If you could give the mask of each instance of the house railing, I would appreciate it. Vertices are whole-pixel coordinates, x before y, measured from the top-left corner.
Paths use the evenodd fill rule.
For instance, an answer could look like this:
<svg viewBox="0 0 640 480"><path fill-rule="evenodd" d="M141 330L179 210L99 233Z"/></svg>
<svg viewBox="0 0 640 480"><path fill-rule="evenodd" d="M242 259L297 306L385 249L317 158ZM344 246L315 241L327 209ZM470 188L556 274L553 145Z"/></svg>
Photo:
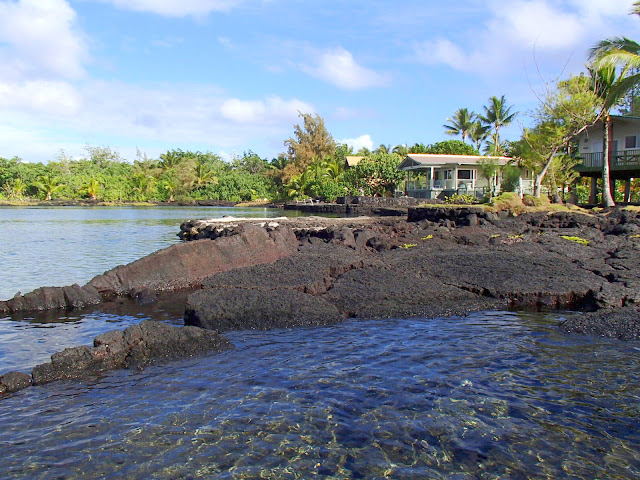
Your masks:
<svg viewBox="0 0 640 480"><path fill-rule="evenodd" d="M640 170L640 149L631 149L633 150L613 151L610 154L610 162L611 170L615 171L634 170ZM603 152L597 152L595 153L589 153L581 154L582 162L575 167L579 172L593 172L602 170L603 164Z"/></svg>

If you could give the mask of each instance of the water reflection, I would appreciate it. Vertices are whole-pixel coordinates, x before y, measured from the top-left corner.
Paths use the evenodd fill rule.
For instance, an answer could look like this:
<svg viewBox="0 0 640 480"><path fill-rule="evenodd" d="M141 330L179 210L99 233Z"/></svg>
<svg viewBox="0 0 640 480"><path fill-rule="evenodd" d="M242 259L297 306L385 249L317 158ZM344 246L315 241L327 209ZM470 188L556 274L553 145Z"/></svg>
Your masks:
<svg viewBox="0 0 640 480"><path fill-rule="evenodd" d="M122 371L85 381L31 388L0 402L0 467L7 478L102 478L107 476L134 478L437 478L639 478L640 474L640 438L638 402L640 391L638 344L564 335L555 328L555 317L487 311L467 318L355 321L329 327L229 334L237 349L216 355L154 367L141 372Z"/></svg>

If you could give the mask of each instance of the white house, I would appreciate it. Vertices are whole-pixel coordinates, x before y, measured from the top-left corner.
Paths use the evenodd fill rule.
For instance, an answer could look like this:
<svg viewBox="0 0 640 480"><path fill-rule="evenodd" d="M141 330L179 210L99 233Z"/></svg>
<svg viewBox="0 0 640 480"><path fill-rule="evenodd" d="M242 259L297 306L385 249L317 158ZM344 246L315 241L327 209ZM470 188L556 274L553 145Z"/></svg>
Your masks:
<svg viewBox="0 0 640 480"><path fill-rule="evenodd" d="M640 118L636 117L612 116L612 136L609 151L612 183L619 181L625 181L625 200L628 201L630 190L630 179L640 177ZM575 168L584 177L591 177L591 198L590 203L595 203L597 179L602 177L603 159L603 129L602 122L598 122L595 126L589 128L576 137L578 145L578 153L583 162Z"/></svg>
<svg viewBox="0 0 640 480"><path fill-rule="evenodd" d="M461 155L417 154L409 154L397 168L406 172L405 191L409 197L434 199L447 197L456 194L470 194L480 198L486 195L491 187L489 180L481 175L480 161L494 160L501 168L513 160L507 157L497 157ZM524 171L519 183L521 194L532 194L533 182L530 176L530 172ZM500 168L494 180L495 192L500 190L502 179L502 173Z"/></svg>

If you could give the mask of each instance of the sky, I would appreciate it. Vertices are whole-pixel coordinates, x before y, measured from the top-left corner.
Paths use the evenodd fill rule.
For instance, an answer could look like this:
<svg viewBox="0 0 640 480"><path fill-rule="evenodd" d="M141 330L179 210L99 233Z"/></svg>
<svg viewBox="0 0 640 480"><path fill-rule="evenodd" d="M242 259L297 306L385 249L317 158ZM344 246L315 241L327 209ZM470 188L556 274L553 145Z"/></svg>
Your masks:
<svg viewBox="0 0 640 480"><path fill-rule="evenodd" d="M442 126L459 107L481 112L491 96L504 96L519 114L517 122L504 131L503 138L518 139L541 95L558 79L583 71L588 49L603 38L623 35L640 41L640 17L628 15L634 0L459 0L453 3L431 0L67 0L0 0L0 156L35 162L53 161L63 152L74 159L86 154L86 146L110 147L132 162L139 150L152 159L170 149L210 151L226 158L250 150L269 160L286 150L283 141L292 136L300 112L321 115L334 139L355 147L423 143L427 144L449 139Z"/></svg>

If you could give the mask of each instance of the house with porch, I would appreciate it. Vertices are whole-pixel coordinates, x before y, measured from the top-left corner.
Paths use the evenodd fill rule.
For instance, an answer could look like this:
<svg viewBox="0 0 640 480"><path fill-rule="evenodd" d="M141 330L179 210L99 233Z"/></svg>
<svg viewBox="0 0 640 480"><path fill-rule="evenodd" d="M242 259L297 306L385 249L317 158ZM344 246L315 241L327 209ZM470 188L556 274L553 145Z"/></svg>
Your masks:
<svg viewBox="0 0 640 480"><path fill-rule="evenodd" d="M405 187L404 191L409 197L432 199L438 198L442 199L455 194L469 194L481 199L488 194L491 187L489 180L481 175L480 161L493 160L500 167L507 165L512 159L508 157L487 156L426 154L408 154L398 168L406 173ZM523 171L519 184L520 194L531 194L533 190L533 182L530 171ZM502 169L499 168L494 179L495 192L500 191L502 180Z"/></svg>
<svg viewBox="0 0 640 480"><path fill-rule="evenodd" d="M612 186L615 190L616 182L624 182L625 188L625 201L629 201L631 189L631 179L640 177L640 117L612 116L612 129L609 147L610 171ZM591 184L590 203L596 204L597 180L602 178L603 160L603 125L601 121L580 134L576 139L578 146L578 154L581 159L581 163L575 167L582 177L591 177Z"/></svg>

